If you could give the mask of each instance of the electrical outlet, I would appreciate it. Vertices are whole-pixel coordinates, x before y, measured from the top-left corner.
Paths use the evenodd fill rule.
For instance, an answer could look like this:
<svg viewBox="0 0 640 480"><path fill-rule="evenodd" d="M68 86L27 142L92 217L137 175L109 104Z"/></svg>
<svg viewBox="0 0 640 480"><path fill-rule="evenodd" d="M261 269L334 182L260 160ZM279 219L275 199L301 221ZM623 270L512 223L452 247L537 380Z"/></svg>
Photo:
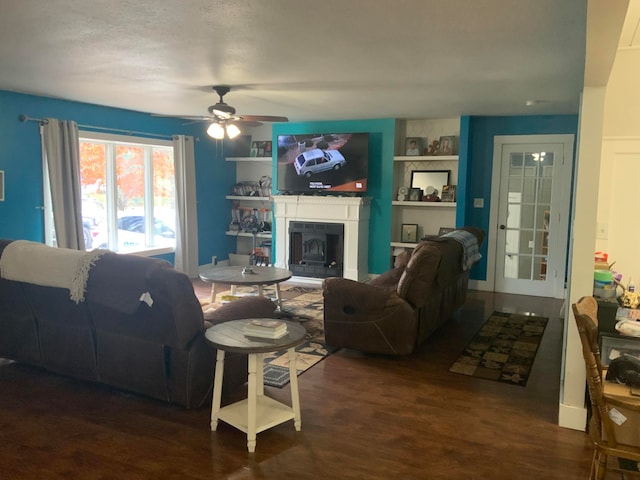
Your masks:
<svg viewBox="0 0 640 480"><path fill-rule="evenodd" d="M484 198L474 198L474 200L473 204L474 208L483 208L484 206Z"/></svg>

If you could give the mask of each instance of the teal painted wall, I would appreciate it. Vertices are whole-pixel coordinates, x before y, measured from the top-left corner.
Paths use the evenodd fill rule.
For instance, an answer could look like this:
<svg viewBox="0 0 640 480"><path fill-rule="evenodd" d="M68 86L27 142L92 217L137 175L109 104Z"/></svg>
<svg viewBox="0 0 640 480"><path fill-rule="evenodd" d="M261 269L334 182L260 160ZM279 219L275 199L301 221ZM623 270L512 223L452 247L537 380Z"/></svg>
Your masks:
<svg viewBox="0 0 640 480"><path fill-rule="evenodd" d="M464 169L466 198L463 205L457 205L464 210L458 212L458 219L464 219L464 224L481 227L488 232L492 227L489 223L491 197L494 137L498 135L572 134L577 136L578 120L578 115L560 115L552 116L488 117L463 117L463 125L468 121L468 126L460 132L468 130L468 138L465 147L467 162ZM472 269L471 278L479 280L487 280L487 241L482 248L483 259ZM484 198L484 209L473 208L473 198Z"/></svg>
<svg viewBox="0 0 640 480"><path fill-rule="evenodd" d="M390 261L390 237L393 164L395 125L395 119L377 119L373 120L353 120L273 124L273 145L277 146L277 135L309 134L314 133L348 133L365 132L369 133L369 171L367 196L372 197L370 226L369 233L369 252L368 261L370 273L381 273L389 269ZM286 232L275 232L273 237L277 240L278 236L286 235ZM277 178L274 161L274 170L271 178Z"/></svg>
<svg viewBox="0 0 640 480"><path fill-rule="evenodd" d="M205 124L183 125L184 121L179 119L155 117L145 113L4 91L0 91L0 170L5 170L5 201L0 203L0 238L44 241L43 213L42 156L38 122L20 122L18 116L22 114L37 118L48 117L75 121L79 124L167 135L176 134L192 135L198 140L195 144L198 219L199 263L209 263L213 253L221 257L236 246L224 233L230 217L229 209L225 197L235 177L235 171L223 161L222 144L217 144L205 134ZM165 255L166 259L173 261L173 255Z"/></svg>
<svg viewBox="0 0 640 480"><path fill-rule="evenodd" d="M235 180L235 164L224 161L224 151L228 146L210 139L205 132L205 124L183 125L184 120L156 117L145 113L4 91L0 91L0 170L5 170L5 201L0 203L0 238L21 239L44 241L42 210L42 161L40 139L37 122L19 122L18 115L23 114L38 118L51 117L75 121L81 124L166 135L183 134L195 136L199 255L200 264L209 263L213 254L222 259L235 250L235 239L224 234L230 219L230 204L225 198ZM493 152L493 136L499 135L552 134L577 134L578 115L560 116L492 117L461 117L459 192L457 211L457 225L474 225L489 230L489 217ZM371 119L273 124L274 147L278 135L322 132L368 132L370 136L370 164L367 196L372 197L369 243L369 273L381 273L388 268L390 259L392 182L395 127L395 119ZM483 259L472 271L472 279L485 280L487 271L485 243L483 250ZM476 196L485 198L485 209L473 209L473 200ZM164 257L172 262L172 254Z"/></svg>

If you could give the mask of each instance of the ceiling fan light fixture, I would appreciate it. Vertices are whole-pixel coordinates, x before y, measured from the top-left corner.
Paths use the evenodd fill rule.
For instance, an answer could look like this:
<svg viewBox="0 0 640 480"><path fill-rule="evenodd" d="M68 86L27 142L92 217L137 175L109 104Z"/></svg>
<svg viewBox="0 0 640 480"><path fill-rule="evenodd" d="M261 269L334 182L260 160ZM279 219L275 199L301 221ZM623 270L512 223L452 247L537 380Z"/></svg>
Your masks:
<svg viewBox="0 0 640 480"><path fill-rule="evenodd" d="M230 106L223 102L209 107L210 114L218 118L223 119L228 119L235 115L236 111L234 107Z"/></svg>
<svg viewBox="0 0 640 480"><path fill-rule="evenodd" d="M234 124L228 124L226 127L226 133L229 139L233 139L237 137L237 136L241 134L241 130Z"/></svg>
<svg viewBox="0 0 640 480"><path fill-rule="evenodd" d="M218 123L217 122L213 122L207 129L207 134L211 137L215 139L220 140L224 138L225 132L224 128Z"/></svg>

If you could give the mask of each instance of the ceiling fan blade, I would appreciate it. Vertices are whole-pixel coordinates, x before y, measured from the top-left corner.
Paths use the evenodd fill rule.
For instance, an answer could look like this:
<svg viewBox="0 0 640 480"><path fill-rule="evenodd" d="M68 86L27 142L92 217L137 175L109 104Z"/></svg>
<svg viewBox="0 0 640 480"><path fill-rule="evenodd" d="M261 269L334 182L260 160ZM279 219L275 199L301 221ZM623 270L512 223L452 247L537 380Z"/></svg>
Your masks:
<svg viewBox="0 0 640 480"><path fill-rule="evenodd" d="M268 122L287 122L289 121L287 117L280 116L258 115L242 115L238 116L243 120L247 121Z"/></svg>
<svg viewBox="0 0 640 480"><path fill-rule="evenodd" d="M195 116L181 115L159 114L151 114L152 116L157 117L172 118L189 120L198 121L213 121L217 120L213 117L209 116Z"/></svg>
<svg viewBox="0 0 640 480"><path fill-rule="evenodd" d="M254 121L252 120L250 121L242 119L236 119L229 123L232 123L238 125L236 126L243 127L255 127L263 125L263 123L258 121Z"/></svg>

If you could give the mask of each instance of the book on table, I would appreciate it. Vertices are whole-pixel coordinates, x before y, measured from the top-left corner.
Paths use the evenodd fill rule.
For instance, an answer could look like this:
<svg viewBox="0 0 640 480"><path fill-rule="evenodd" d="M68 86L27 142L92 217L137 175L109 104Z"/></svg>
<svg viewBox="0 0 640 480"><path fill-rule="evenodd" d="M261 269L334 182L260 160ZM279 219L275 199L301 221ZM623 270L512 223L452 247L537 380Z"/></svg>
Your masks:
<svg viewBox="0 0 640 480"><path fill-rule="evenodd" d="M250 336L275 339L280 338L287 334L287 326L284 322L276 320L270 320L254 319L247 323L244 327L243 331L246 336Z"/></svg>

